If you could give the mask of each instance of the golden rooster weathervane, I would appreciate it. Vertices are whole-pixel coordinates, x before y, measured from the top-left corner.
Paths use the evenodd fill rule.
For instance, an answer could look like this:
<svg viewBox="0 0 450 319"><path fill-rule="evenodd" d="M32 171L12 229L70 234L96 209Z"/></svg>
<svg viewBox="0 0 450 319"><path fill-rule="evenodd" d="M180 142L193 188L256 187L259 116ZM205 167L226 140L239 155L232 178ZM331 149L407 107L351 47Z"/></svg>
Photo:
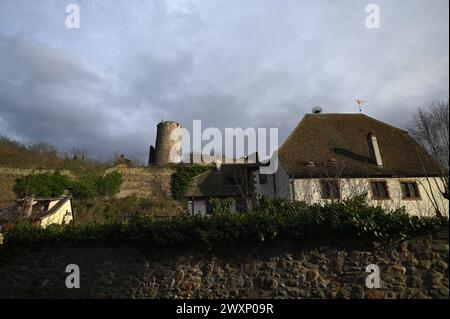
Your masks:
<svg viewBox="0 0 450 319"><path fill-rule="evenodd" d="M366 104L366 101L365 100L357 99L356 98L357 105L358 103L359 111L362 112L362 111L361 107Z"/></svg>

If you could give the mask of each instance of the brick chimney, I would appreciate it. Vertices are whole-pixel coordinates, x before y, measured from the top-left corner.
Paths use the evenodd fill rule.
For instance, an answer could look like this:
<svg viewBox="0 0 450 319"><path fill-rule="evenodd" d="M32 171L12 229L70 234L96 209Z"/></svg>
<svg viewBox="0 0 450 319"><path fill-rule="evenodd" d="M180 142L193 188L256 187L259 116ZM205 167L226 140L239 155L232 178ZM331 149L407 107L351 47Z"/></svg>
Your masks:
<svg viewBox="0 0 450 319"><path fill-rule="evenodd" d="M375 163L380 167L384 166L383 165L383 164L381 156L380 151L375 133L373 131L369 131L367 138L371 155L371 157L374 163Z"/></svg>

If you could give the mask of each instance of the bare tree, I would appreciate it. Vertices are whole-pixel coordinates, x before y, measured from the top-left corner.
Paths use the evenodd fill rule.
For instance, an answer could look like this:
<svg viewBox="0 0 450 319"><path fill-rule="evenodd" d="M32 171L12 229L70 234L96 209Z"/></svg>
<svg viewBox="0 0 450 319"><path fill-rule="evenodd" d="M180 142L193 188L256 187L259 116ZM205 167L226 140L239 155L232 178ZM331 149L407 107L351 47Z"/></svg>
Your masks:
<svg viewBox="0 0 450 319"><path fill-rule="evenodd" d="M436 162L442 184L443 185L440 190L445 198L449 199L449 190L448 186L449 176L449 99L445 101L433 102L427 107L419 108L418 112L415 115L413 120L407 127L411 134L415 139L428 153Z"/></svg>
<svg viewBox="0 0 450 319"><path fill-rule="evenodd" d="M26 147L29 154L27 161L30 166L34 164L53 167L58 166L60 158L59 157L58 150L51 144L46 142L38 141L40 142L33 141L27 143Z"/></svg>
<svg viewBox="0 0 450 319"><path fill-rule="evenodd" d="M233 171L233 176L235 185L237 188L242 202L245 206L245 210L250 211L253 200L254 190L254 184L253 175L250 171L245 164L241 164L241 166L237 163Z"/></svg>
<svg viewBox="0 0 450 319"><path fill-rule="evenodd" d="M84 161L87 156L87 152L84 150L77 148L73 148L69 151L71 155L73 160L79 160Z"/></svg>

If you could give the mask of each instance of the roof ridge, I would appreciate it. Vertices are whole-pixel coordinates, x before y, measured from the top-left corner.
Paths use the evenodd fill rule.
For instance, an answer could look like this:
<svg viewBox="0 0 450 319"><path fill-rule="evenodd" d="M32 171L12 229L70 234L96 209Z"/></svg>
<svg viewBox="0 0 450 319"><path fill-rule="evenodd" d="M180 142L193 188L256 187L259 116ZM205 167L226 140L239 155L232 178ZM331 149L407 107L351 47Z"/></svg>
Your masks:
<svg viewBox="0 0 450 319"><path fill-rule="evenodd" d="M361 115L366 115L362 113L348 113L338 112L334 112L332 113L320 113L316 114L309 113L305 113L305 115L310 116L319 116L336 115L356 115L360 116Z"/></svg>
<svg viewBox="0 0 450 319"><path fill-rule="evenodd" d="M398 131L401 131L405 133L408 133L408 131L377 119L373 117L363 113L325 113L315 114L305 113L305 115L302 119L297 125L294 129L289 135L283 143L284 144L305 118L306 117L317 117L336 116L360 116L365 117L371 120L381 124L389 127Z"/></svg>
<svg viewBox="0 0 450 319"><path fill-rule="evenodd" d="M280 147L278 147L278 150L281 150L285 143L291 138L294 133L300 126L307 116L308 117L312 117L334 115L352 115L365 116L370 118L372 118L364 114L358 113L325 113L315 114L305 113L304 115L294 128L289 134Z"/></svg>
<svg viewBox="0 0 450 319"><path fill-rule="evenodd" d="M379 120L370 116L369 116L365 114L361 114L368 118L381 124L385 126L387 126L398 131L400 131L404 133L408 133L409 132L405 130L387 123Z"/></svg>

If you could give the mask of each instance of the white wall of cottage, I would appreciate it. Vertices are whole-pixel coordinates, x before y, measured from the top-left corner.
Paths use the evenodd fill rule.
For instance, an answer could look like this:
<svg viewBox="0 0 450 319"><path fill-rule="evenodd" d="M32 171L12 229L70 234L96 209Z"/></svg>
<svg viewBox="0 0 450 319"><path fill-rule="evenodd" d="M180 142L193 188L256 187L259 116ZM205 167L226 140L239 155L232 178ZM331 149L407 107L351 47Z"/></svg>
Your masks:
<svg viewBox="0 0 450 319"><path fill-rule="evenodd" d="M253 176L255 183L255 190L256 194L260 195L275 196L275 190L274 186L275 178L276 174L266 174L266 178L265 176L266 181L264 184L260 183L262 177L258 169L257 169L253 171Z"/></svg>
<svg viewBox="0 0 450 319"><path fill-rule="evenodd" d="M376 206L380 206L388 210L396 209L405 206L407 212L414 215L423 216L435 216L435 210L434 205L437 205L442 213L448 216L449 212L449 201L445 199L440 190L444 188L441 179L433 177L426 178L424 177L416 178L378 178L374 179L366 178L345 178L339 179L341 194L341 199L347 199L367 192L368 196L369 204ZM283 181L291 187L291 196L296 200L304 201L310 204L324 204L333 200L322 198L320 182L321 179L295 179L290 182ZM371 180L382 181L386 181L390 197L387 199L374 199L370 186ZM420 198L416 199L406 199L402 198L401 183L405 181L416 182L419 190ZM287 196L283 198L291 198Z"/></svg>
<svg viewBox="0 0 450 319"><path fill-rule="evenodd" d="M289 176L285 170L281 162L279 162L277 171L275 175L275 181L276 197L281 198L293 199L293 196L291 190L291 184Z"/></svg>
<svg viewBox="0 0 450 319"><path fill-rule="evenodd" d="M71 200L67 200L64 205L60 207L57 211L50 215L43 217L40 222L40 226L45 227L46 227L52 224L68 224L73 218L73 214L72 209ZM59 201L54 201L54 203L52 202L50 206L51 207L52 207Z"/></svg>

